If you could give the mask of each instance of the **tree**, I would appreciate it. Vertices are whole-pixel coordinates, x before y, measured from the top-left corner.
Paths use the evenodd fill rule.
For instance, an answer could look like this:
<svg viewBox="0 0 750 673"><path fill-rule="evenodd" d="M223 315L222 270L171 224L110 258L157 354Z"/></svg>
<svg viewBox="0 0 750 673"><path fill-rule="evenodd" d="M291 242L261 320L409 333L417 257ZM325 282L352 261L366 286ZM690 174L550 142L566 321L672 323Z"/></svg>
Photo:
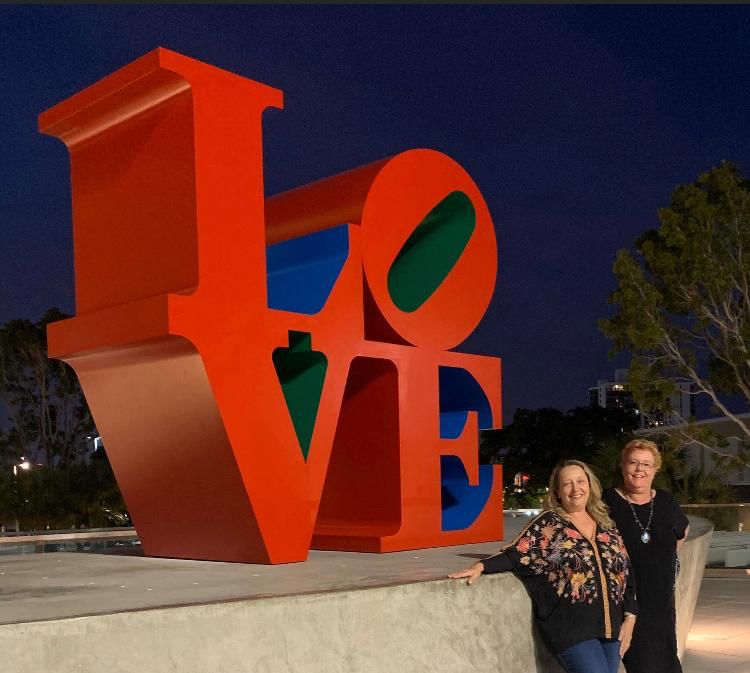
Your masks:
<svg viewBox="0 0 750 673"><path fill-rule="evenodd" d="M7 419L0 419L0 523L17 528L34 528L80 526L121 525L127 520L122 499L104 450L89 454L90 438L97 434L93 421L75 373L64 362L47 358L46 328L48 323L68 317L56 309L49 309L40 321L12 320L0 327L0 411L7 413ZM30 469L19 469L22 456L29 464Z"/></svg>
<svg viewBox="0 0 750 673"><path fill-rule="evenodd" d="M625 410L594 407L578 407L565 412L552 408L517 410L512 421L505 429L481 432L480 459L484 462L502 462L505 486L512 485L515 473L522 472L529 475L529 484L537 488L546 486L551 471L560 460L577 459L588 463L593 461L603 445L615 445L618 451L631 436L638 424L637 416ZM617 468L617 458L605 467L609 471Z"/></svg>
<svg viewBox="0 0 750 673"><path fill-rule="evenodd" d="M635 399L642 409L661 408L671 412L669 399L679 381L691 382L695 394L707 395L719 413L733 420L745 438L750 442L750 425L727 404L727 395L735 395L745 410L750 410L750 207L750 183L732 163L724 162L700 176L694 184L678 186L672 194L670 207L659 210L660 228L647 231L637 239L634 250L619 250L613 269L619 285L609 299L615 310L613 317L600 321L600 327L613 343L612 354L630 352L630 381ZM672 434L684 446L696 440L719 454L723 453L705 436L698 436L688 424Z"/></svg>
<svg viewBox="0 0 750 673"><path fill-rule="evenodd" d="M40 321L35 323L28 320L13 320L0 327L0 401L7 410L9 424L0 440L6 464L17 461L23 456L32 463L50 466L63 466L77 462L84 456L87 446L87 437L91 437L95 430L92 418L75 374L64 362L47 358L46 328L48 323L68 317L56 309L49 309Z"/></svg>

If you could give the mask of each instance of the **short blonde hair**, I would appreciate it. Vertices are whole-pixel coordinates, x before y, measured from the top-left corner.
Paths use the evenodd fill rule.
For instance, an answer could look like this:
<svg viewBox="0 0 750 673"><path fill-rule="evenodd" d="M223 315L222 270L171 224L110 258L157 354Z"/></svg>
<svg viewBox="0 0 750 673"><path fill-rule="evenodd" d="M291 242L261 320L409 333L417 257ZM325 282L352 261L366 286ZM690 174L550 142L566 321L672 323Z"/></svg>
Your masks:
<svg viewBox="0 0 750 673"><path fill-rule="evenodd" d="M641 439L634 439L627 443L623 449L621 455L621 466L624 466L630 454L637 450L644 450L649 452L653 455L655 472L658 472L661 467L662 461L661 454L657 444L653 441Z"/></svg>
<svg viewBox="0 0 750 673"><path fill-rule="evenodd" d="M602 499L602 488L598 479L586 463L573 459L560 462L553 470L550 477L548 491L543 504L544 508L555 512L564 519L568 519L568 515L563 507L558 495L559 485L559 476L562 469L571 466L578 466L583 470L587 477L590 489L589 498L585 509L602 529L610 529L616 527L609 515L609 509Z"/></svg>

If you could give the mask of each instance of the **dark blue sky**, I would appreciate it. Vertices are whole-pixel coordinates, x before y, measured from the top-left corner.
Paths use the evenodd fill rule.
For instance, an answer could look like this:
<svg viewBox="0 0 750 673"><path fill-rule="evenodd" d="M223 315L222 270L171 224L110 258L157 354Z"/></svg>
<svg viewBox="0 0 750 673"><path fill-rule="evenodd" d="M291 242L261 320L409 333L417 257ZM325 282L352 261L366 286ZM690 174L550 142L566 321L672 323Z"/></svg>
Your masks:
<svg viewBox="0 0 750 673"><path fill-rule="evenodd" d="M481 188L497 225L500 271L495 296L481 326L460 349L503 358L505 421L518 406L570 408L587 402L587 388L625 362L607 359L608 344L597 328L597 319L608 316L607 296L615 288L611 268L616 251L657 222L657 208L667 204L674 185L690 181L723 159L735 160L744 170L750 146L748 69L750 6L397 6L32 6L0 7L0 323L19 316L36 319L51 305L74 312L68 153L60 142L36 133L37 114L159 45L284 90L286 109L265 114L266 187L268 195L411 148L426 147L442 150L463 165Z"/></svg>

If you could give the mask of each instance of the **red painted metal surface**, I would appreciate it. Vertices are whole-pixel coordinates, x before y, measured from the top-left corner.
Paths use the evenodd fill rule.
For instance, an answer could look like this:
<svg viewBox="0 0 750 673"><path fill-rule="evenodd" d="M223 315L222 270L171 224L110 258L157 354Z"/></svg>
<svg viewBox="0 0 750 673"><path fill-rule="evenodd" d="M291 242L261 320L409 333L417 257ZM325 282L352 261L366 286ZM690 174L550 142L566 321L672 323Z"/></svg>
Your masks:
<svg viewBox="0 0 750 673"><path fill-rule="evenodd" d="M477 520L462 530L442 531L440 455L459 455L473 484L478 481L477 414L472 412L459 439L440 438L438 366L463 367L476 379L489 401L494 425L500 424L500 363L497 359L447 351L472 333L493 293L496 271L496 245L491 217L477 187L460 166L437 151L413 150L263 201L262 111L282 106L282 92L175 53L159 48L40 115L39 129L66 142L71 159L77 315L49 327L50 356L65 360L76 370L146 554L158 556L263 563L302 561L310 548L385 551L502 539L501 474L496 466L491 494ZM477 222L464 252L438 289L416 310L407 314L393 305L385 275L408 237L435 204L456 189L469 196ZM348 257L322 310L310 316L267 307L266 246L346 223L349 237ZM325 354L327 366L308 455L304 458L272 357L273 350L288 346L290 331L311 334L312 350Z"/></svg>

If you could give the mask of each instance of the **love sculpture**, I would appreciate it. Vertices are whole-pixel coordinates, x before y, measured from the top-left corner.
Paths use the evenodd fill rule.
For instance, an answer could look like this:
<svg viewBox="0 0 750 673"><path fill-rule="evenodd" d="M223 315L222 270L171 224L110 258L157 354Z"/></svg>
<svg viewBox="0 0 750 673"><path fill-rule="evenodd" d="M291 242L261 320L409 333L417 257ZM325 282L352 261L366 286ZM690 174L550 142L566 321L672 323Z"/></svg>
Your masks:
<svg viewBox="0 0 750 673"><path fill-rule="evenodd" d="M500 467L478 465L478 428L500 424L500 360L450 351L470 334L483 316L494 290L497 265L494 225L478 188L460 165L437 151L412 150L264 200L261 117L265 108L281 108L283 92L164 49L156 49L40 115L39 128L67 144L71 161L77 315L49 327L49 355L68 362L77 373L146 555L260 563L303 561L311 549L383 552L502 539L502 483Z"/></svg>

